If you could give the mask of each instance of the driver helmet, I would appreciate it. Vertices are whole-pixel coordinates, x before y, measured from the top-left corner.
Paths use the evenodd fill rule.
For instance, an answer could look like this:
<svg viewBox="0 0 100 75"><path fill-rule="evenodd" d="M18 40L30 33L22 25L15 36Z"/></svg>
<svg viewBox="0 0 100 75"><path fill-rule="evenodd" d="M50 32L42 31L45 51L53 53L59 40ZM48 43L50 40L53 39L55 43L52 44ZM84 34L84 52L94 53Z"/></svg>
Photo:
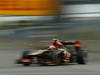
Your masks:
<svg viewBox="0 0 100 75"><path fill-rule="evenodd" d="M58 41L60 39L56 38L53 38L53 41Z"/></svg>

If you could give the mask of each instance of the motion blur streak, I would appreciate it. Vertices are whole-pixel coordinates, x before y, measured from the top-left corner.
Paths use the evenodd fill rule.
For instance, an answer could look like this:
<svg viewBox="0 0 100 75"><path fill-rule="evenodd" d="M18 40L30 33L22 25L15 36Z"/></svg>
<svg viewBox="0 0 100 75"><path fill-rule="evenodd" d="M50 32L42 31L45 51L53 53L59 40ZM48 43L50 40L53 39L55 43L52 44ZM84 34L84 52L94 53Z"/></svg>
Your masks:
<svg viewBox="0 0 100 75"><path fill-rule="evenodd" d="M45 16L43 16L44 13L40 11L39 12L34 14L32 11L31 14L26 12L25 14L30 15L32 14L37 15L35 16L1 16L0 19L0 43L0 75L100 75L100 4L94 3L93 2L94 0L85 0L85 3L82 3L83 0L65 0L68 1L72 1L72 5L71 3L64 3L68 5L64 5L63 4L61 12L62 11L61 15L50 15L53 14L58 14L58 13L58 10L52 10L57 12L57 13L53 12L52 13L47 11L48 13L45 14ZM28 50L36 51L36 50L47 47L51 44L52 40L55 36L56 37L61 40L67 41L80 40L82 44L82 49L85 49L89 51L88 62L89 63L85 65L71 64L67 64L59 66L48 66L32 65L29 67L24 67L20 65L15 65L15 59L19 58L19 56L23 51ZM9 14L6 12L2 12L0 13ZM91 1L92 1L92 4L88 3ZM26 22L28 25L25 26ZM17 12L19 14L15 14L17 15L21 14ZM49 0L52 1L56 1L54 0ZM38 15L43 15L41 16L37 16ZM35 0L33 1L37 1L39 0ZM50 16L46 16L47 14ZM12 11L11 15L13 13ZM24 14L22 13L21 13L22 15ZM31 23L31 25L28 24ZM42 14L39 13L41 12ZM30 1L32 0L28 0Z"/></svg>

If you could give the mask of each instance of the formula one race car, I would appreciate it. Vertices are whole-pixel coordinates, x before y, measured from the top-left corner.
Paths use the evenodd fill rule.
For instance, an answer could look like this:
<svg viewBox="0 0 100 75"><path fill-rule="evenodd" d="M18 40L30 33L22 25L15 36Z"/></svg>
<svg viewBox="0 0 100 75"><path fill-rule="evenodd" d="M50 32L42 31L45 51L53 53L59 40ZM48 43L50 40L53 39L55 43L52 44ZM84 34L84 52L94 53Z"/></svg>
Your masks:
<svg viewBox="0 0 100 75"><path fill-rule="evenodd" d="M30 66L32 64L48 65L60 65L64 63L70 63L77 62L79 64L86 64L87 59L87 55L88 55L87 51L83 50L81 50L81 49L77 51L74 46L74 42L62 42L64 46L64 48L58 48L54 50L47 50L49 49L41 50L36 51L38 52L25 51L23 52L21 57L19 59L18 58L16 63L19 64L23 64L25 66Z"/></svg>

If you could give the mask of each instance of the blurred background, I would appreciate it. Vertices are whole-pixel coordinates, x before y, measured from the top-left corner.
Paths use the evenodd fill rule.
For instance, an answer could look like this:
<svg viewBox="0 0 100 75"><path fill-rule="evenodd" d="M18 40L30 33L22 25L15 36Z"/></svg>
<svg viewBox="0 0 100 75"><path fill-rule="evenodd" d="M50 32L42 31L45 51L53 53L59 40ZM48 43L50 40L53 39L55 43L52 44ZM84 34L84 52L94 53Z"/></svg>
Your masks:
<svg viewBox="0 0 100 75"><path fill-rule="evenodd" d="M24 0L18 0L16 5L16 8L14 3L13 1L11 5L7 2L6 1L8 0L4 0L6 3L2 3L4 2L1 0L0 9L0 15L1 13L0 20L0 39L1 45L0 47L4 47L6 46L6 48L18 46L16 47L36 47L46 45L50 45L50 42L52 42L52 38L56 37L60 39L61 40L70 41L77 40L81 40L83 47L89 50L97 50L94 52L98 52L100 48L100 8L100 1L98 0L42 0L37 0L39 1L34 0L33 4L30 4L31 3L31 0L27 1L30 3L25 6L23 2L22 1ZM2 6L3 4L7 6L3 7ZM18 1L21 3L19 5ZM7 3L8 3L8 5L6 5ZM14 44L16 46L13 46ZM9 6L11 7L6 7ZM20 7L17 7L18 6ZM5 44L6 42L6 45Z"/></svg>

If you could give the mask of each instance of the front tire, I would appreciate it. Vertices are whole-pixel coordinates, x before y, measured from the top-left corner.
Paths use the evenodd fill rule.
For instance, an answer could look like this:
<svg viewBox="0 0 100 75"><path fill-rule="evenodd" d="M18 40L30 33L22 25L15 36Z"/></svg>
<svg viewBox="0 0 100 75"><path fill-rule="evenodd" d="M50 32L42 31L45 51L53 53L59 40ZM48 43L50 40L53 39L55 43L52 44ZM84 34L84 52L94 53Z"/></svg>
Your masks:
<svg viewBox="0 0 100 75"><path fill-rule="evenodd" d="M22 58L27 58L27 55L31 52L29 51L24 51L22 54Z"/></svg>
<svg viewBox="0 0 100 75"><path fill-rule="evenodd" d="M55 66L60 65L61 65L61 57L59 56L55 56L53 60L53 62Z"/></svg>
<svg viewBox="0 0 100 75"><path fill-rule="evenodd" d="M28 63L24 63L23 66L30 66L32 64Z"/></svg>

